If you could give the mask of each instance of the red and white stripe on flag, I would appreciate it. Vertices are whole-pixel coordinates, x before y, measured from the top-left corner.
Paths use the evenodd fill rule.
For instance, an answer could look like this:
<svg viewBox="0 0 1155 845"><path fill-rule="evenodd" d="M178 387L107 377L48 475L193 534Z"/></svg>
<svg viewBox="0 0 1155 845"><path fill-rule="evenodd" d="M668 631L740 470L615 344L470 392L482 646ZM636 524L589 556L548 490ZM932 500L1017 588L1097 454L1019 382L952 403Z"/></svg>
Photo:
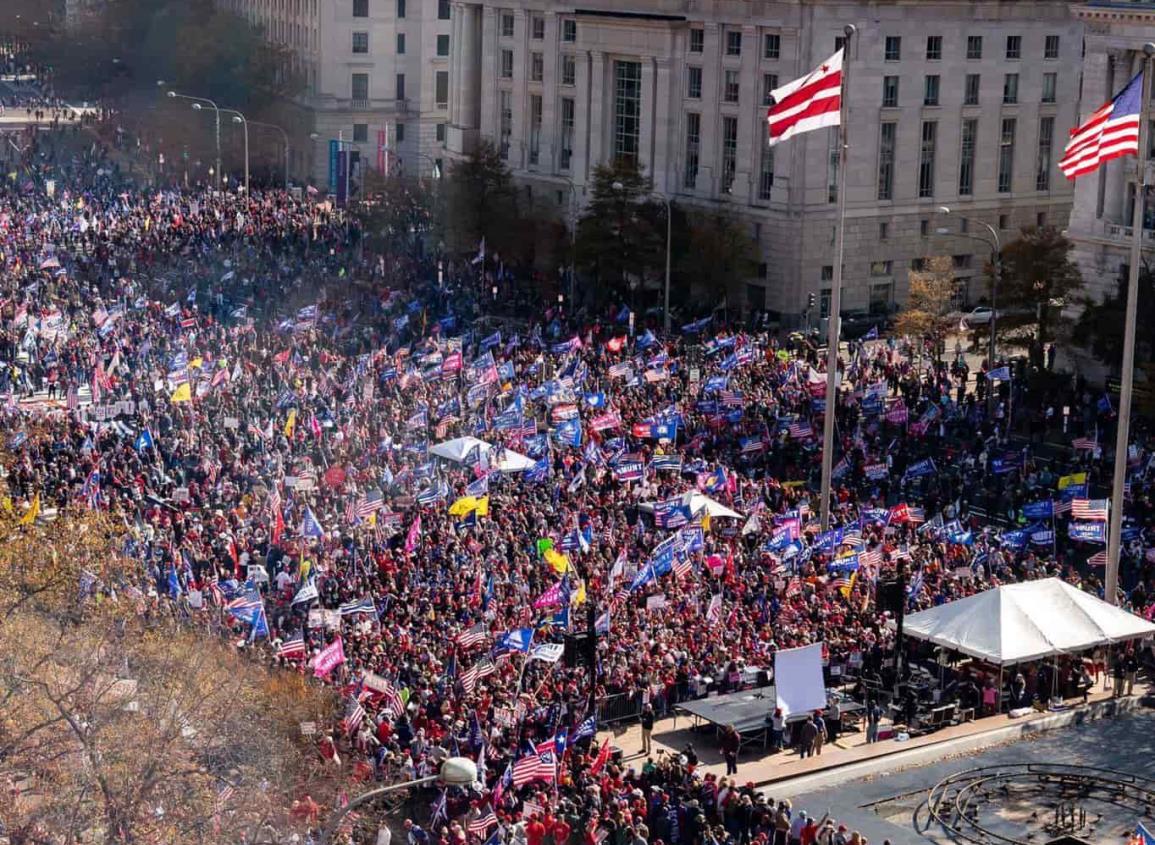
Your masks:
<svg viewBox="0 0 1155 845"><path fill-rule="evenodd" d="M1064 175L1070 180L1097 170L1102 163L1126 155L1137 155L1139 150L1139 137L1143 76L1139 73L1133 77L1125 88L1113 99L1098 109L1083 123L1071 131L1071 138L1058 165Z"/></svg>
<svg viewBox="0 0 1155 845"><path fill-rule="evenodd" d="M792 81L772 91L774 103L768 110L769 144L774 145L798 134L840 124L843 49L839 49L835 54L806 76Z"/></svg>

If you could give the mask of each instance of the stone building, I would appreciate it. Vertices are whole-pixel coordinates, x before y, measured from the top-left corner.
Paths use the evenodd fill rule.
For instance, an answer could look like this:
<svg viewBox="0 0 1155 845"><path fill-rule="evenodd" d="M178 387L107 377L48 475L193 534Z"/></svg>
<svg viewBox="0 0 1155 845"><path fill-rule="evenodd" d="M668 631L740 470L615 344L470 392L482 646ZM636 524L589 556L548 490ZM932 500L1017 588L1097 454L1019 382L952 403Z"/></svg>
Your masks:
<svg viewBox="0 0 1155 845"><path fill-rule="evenodd" d="M871 3L775 0L489 0L453 1L451 15L450 107L446 154L465 156L482 137L497 143L517 177L557 203L564 218L572 194L580 203L596 166L620 156L636 160L653 179L655 191L685 206L727 210L748 226L762 256L756 276L748 281L743 308L766 309L786 323L798 323L812 291L825 310L832 273L837 174L836 129L815 132L768 149L764 117L770 89L814 68L840 45L845 23L859 28L850 57L850 123L844 311L890 309L905 296L909 271L933 254L954 256L960 307L976 303L986 293L982 270L990 250L968 217L996 226L1007 241L1021 225L1067 224L1073 190L1055 167L1067 130L1075 124L1080 94L1082 23L1063 1L925 0ZM935 211L944 204L953 210L946 218Z"/></svg>

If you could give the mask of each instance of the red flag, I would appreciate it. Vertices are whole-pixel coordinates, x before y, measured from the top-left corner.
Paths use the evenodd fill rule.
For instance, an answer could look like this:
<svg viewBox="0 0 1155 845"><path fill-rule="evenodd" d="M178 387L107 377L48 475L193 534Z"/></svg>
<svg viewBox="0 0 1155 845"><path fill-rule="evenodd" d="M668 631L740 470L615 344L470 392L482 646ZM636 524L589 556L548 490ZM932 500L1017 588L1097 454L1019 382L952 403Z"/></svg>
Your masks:
<svg viewBox="0 0 1155 845"><path fill-rule="evenodd" d="M608 763L610 756L610 739L608 736L604 741L594 762L591 767L591 774L597 774Z"/></svg>

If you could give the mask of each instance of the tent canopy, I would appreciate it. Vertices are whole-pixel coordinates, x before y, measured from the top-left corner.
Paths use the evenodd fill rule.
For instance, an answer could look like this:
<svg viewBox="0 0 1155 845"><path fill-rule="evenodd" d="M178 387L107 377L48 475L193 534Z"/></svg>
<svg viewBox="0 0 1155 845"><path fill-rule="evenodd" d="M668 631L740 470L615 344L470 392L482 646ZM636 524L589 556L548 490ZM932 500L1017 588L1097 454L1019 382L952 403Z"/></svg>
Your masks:
<svg viewBox="0 0 1155 845"><path fill-rule="evenodd" d="M741 519L741 515L723 505L715 500L696 491L688 491L681 496L681 504L689 506L691 514L698 514L701 510L705 509L711 518L719 517ZM649 513L654 512L655 502L639 504L640 511Z"/></svg>
<svg viewBox="0 0 1155 845"><path fill-rule="evenodd" d="M535 462L528 457L507 449L500 449L480 439L470 436L466 436L442 442L430 448L430 454L458 463L468 463L476 452L480 452L481 456L491 463L490 454L497 452L496 468L503 473L523 472L532 468Z"/></svg>
<svg viewBox="0 0 1155 845"><path fill-rule="evenodd" d="M1141 618L1107 603L1057 578L1049 578L1003 586L905 617L904 631L909 635L999 665L1008 665L1054 655L1081 651L1103 645L1147 636L1155 632L1155 626Z"/></svg>

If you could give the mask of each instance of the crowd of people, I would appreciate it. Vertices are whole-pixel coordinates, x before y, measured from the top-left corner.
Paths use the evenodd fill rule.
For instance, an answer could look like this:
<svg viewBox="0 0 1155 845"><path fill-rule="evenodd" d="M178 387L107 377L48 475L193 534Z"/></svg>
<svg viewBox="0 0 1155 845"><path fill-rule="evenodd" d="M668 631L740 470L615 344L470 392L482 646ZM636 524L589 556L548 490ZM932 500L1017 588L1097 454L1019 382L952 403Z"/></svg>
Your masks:
<svg viewBox="0 0 1155 845"><path fill-rule="evenodd" d="M139 582L93 574L84 591L131 596L143 613L178 612L231 635L257 658L303 672L340 691L343 719L322 729L318 752L344 777L368 784L430 776L447 756L470 756L479 764L480 789L441 793L429 820L411 820L410 844L499 840L527 844L864 843L830 817L813 818L728 777L703 772L691 751L631 765L597 731L599 709L612 701L636 701L644 723L706 688L737 689L748 672L771 666L776 650L822 642L829 664L879 672L894 649L893 627L876 602L876 584L902 574L911 610L957 599L1002 583L1054 575L1101 593L1101 522L1072 521L1069 502L1094 497L1110 474L1102 447L1114 425L1111 400L1079 385L1033 395L1013 367L985 367L975 387L964 363L929 359L904 339L865 337L842 355L831 528L818 525L824 361L808 340L701 319L667 336L641 324L631 335L628 309L546 307L497 321L483 312L492 287L515 284L487 260L367 252L355 217L305 192L127 189L96 144L29 160L31 179L6 180L0 190L0 378L9 493L23 510L101 509L125 526L124 554L139 563ZM1153 573L1144 553L1153 517L1147 435L1140 425L1133 448L1123 599L1150 615ZM1046 463L1017 431L1055 434L1061 404L1074 408L1069 434L1079 448ZM584 659L562 660L564 635L585 631L590 618L596 631L594 689Z"/></svg>

